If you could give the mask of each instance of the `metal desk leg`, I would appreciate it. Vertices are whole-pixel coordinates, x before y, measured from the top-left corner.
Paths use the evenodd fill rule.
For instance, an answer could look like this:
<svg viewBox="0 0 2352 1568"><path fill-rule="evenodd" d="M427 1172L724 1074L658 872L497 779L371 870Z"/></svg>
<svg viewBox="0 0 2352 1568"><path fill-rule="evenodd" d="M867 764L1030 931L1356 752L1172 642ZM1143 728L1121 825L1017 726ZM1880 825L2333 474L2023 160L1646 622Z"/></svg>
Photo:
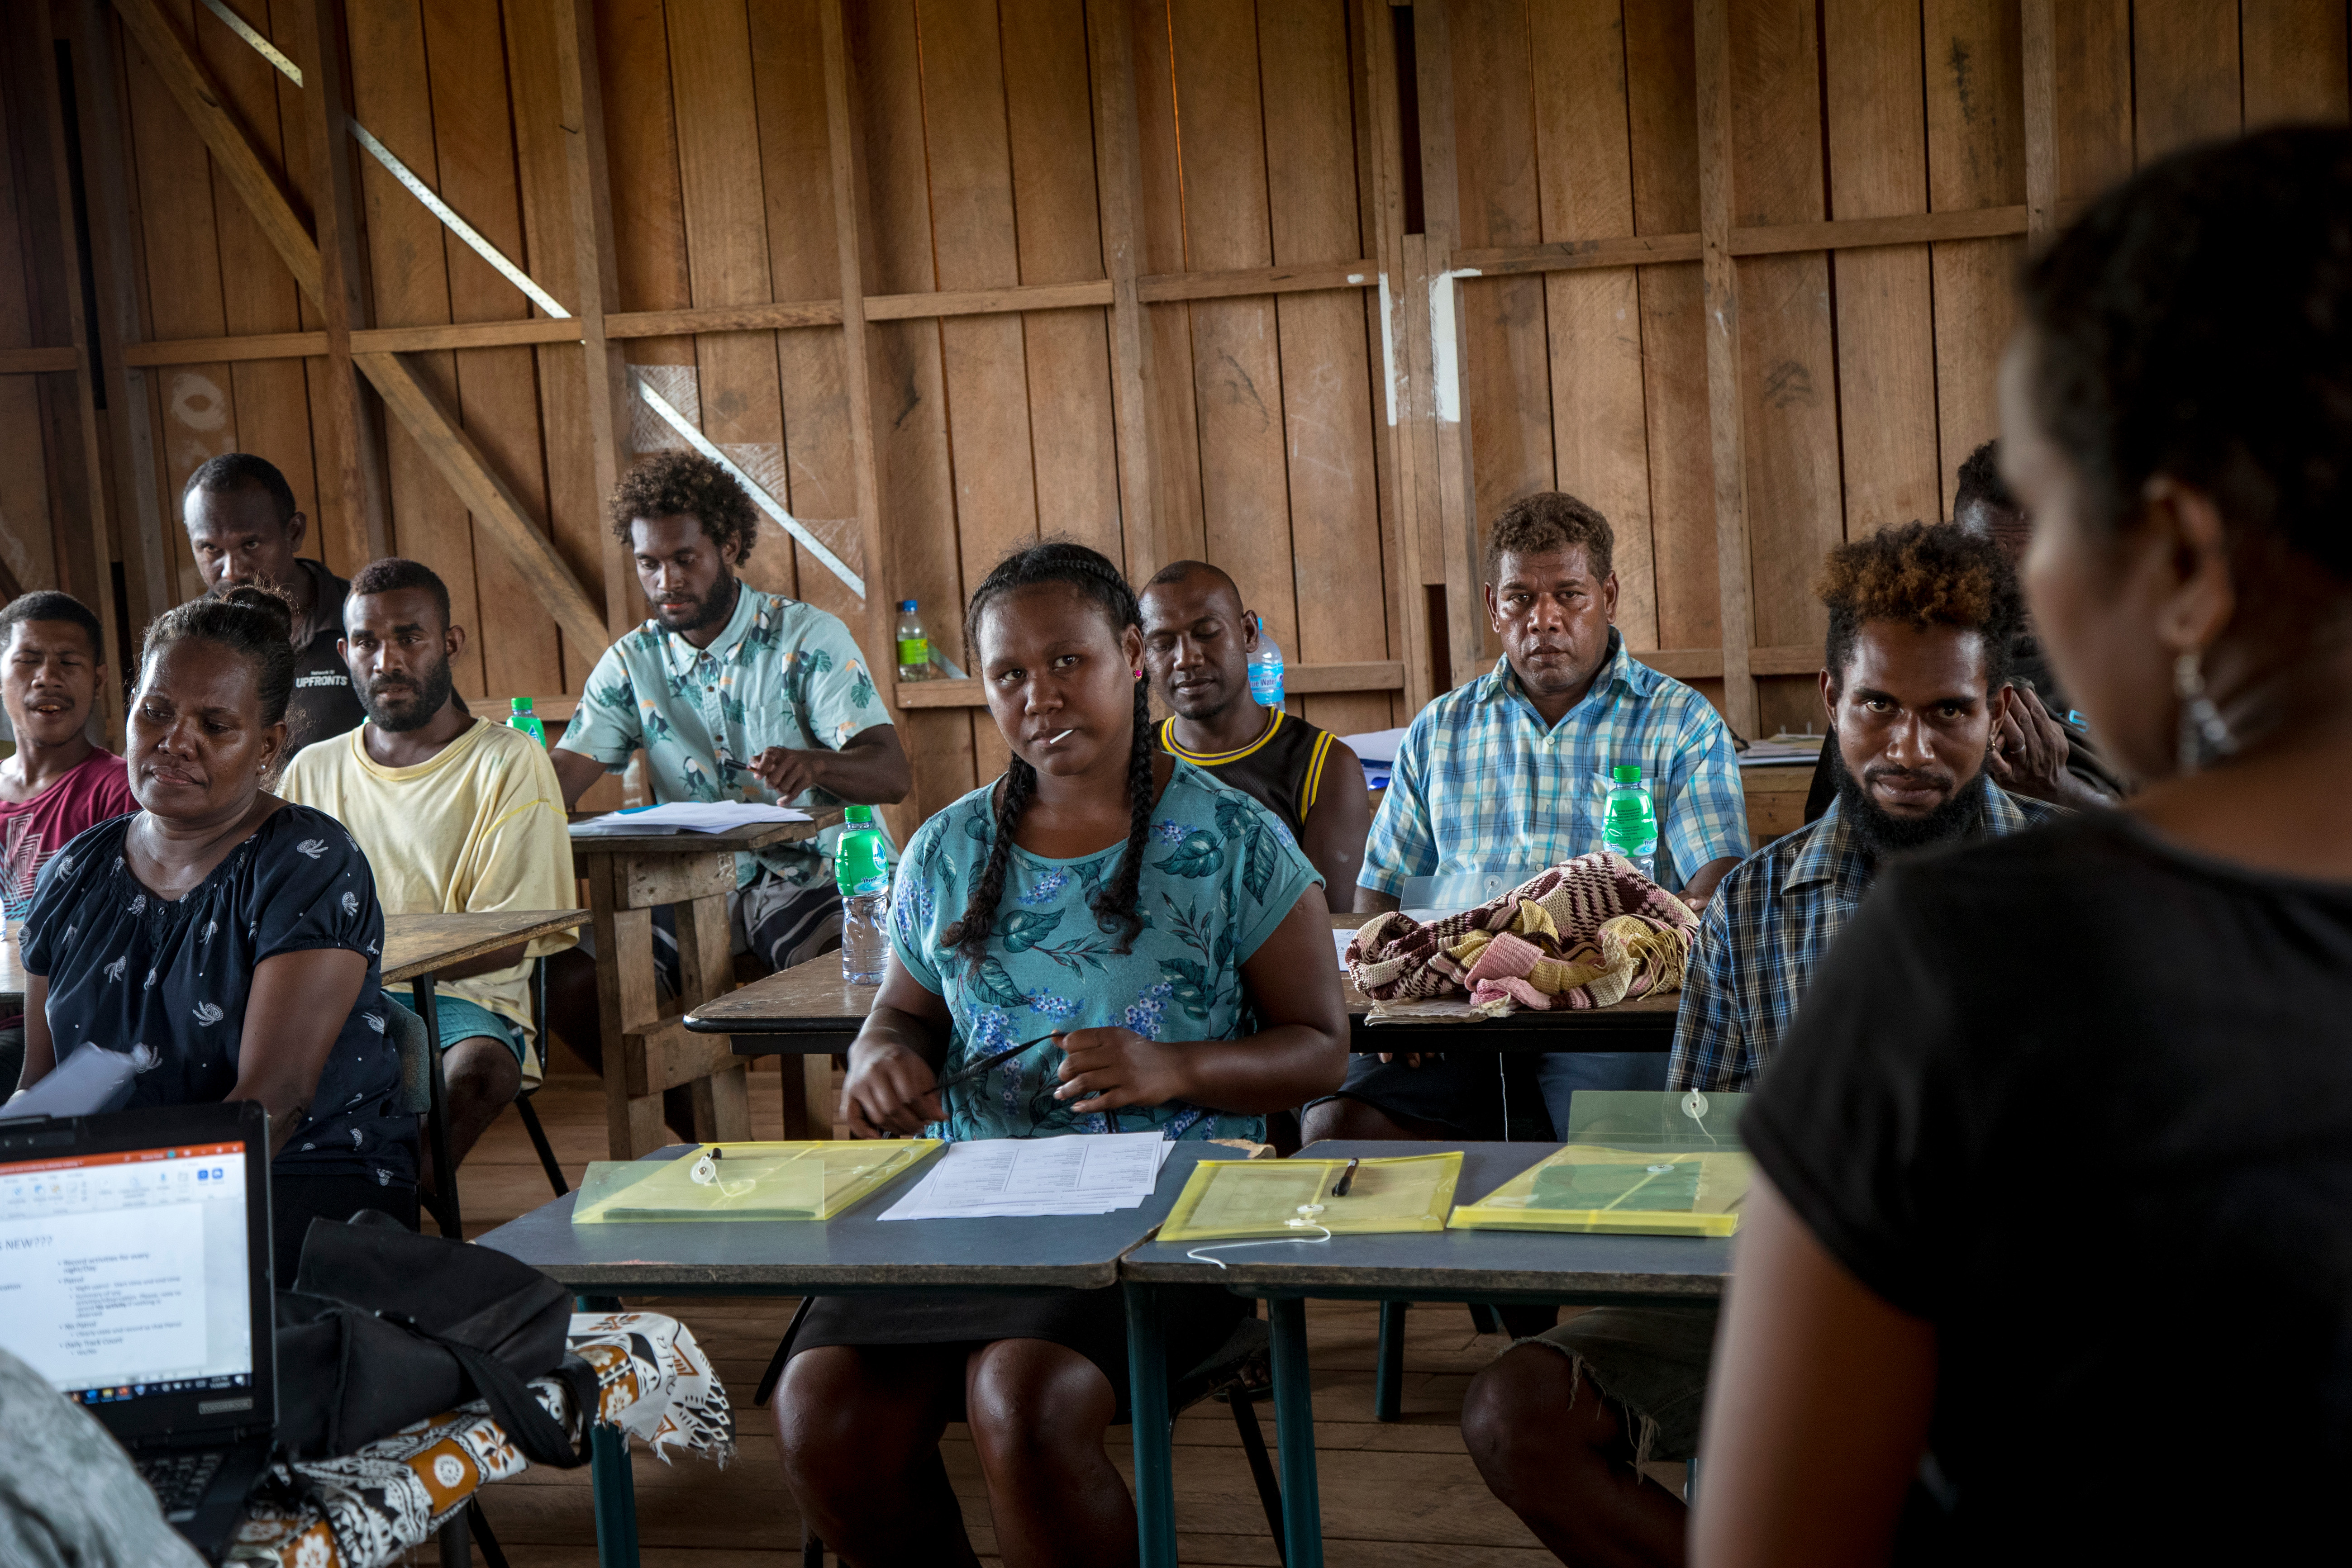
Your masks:
<svg viewBox="0 0 2352 1568"><path fill-rule="evenodd" d="M1128 1333L1131 1430L1134 1448L1139 1563L1142 1568L1177 1568L1177 1546L1173 1510L1171 1417L1169 1409L1163 1300L1150 1285L1129 1282L1123 1287Z"/></svg>
<svg viewBox="0 0 2352 1568"><path fill-rule="evenodd" d="M430 1112L428 1117L428 1141L435 1166L437 1219L445 1237L464 1239L457 1193L457 1175L449 1149L447 1103L435 995L435 977L427 972L411 980L411 995L426 1033L429 1061Z"/></svg>
<svg viewBox="0 0 2352 1568"><path fill-rule="evenodd" d="M619 1427L599 1423L591 1427L591 1468L599 1568L639 1568L639 1550L633 1471L626 1446L626 1435ZM583 1313L621 1312L621 1301L613 1297L582 1295L575 1298L575 1310Z"/></svg>
<svg viewBox="0 0 2352 1568"><path fill-rule="evenodd" d="M1274 1389L1277 1419L1282 1496L1286 1538L1286 1568L1324 1568L1304 1301L1293 1298L1269 1298Z"/></svg>
<svg viewBox="0 0 2352 1568"><path fill-rule="evenodd" d="M1409 1303L1399 1300L1380 1303L1374 1408L1375 1421L1391 1424L1400 1418L1403 1353L1403 1332Z"/></svg>

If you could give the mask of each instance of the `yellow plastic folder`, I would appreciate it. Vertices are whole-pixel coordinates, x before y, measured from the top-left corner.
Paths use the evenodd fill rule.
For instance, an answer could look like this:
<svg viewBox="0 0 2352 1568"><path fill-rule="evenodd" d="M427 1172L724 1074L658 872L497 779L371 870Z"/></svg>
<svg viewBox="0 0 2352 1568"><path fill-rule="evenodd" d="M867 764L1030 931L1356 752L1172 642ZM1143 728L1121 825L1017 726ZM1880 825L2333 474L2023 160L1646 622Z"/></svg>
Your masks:
<svg viewBox="0 0 2352 1568"><path fill-rule="evenodd" d="M1693 1092L1577 1092L1571 1102L1567 1145L1477 1201L1454 1210L1450 1223L1454 1228L1727 1237L1735 1232L1753 1169L1735 1131L1745 1095Z"/></svg>
<svg viewBox="0 0 2352 1568"><path fill-rule="evenodd" d="M1298 1236L1313 1239L1326 1230L1338 1235L1442 1231L1462 1168L1459 1151L1434 1155L1360 1160L1347 1196L1334 1197L1332 1189L1349 1163L1343 1160L1204 1161L1195 1166L1158 1238L1164 1241Z"/></svg>
<svg viewBox="0 0 2352 1568"><path fill-rule="evenodd" d="M572 1218L574 1225L628 1222L828 1219L942 1146L938 1139L835 1142L752 1142L704 1145L691 1155L667 1161L593 1162L589 1165Z"/></svg>

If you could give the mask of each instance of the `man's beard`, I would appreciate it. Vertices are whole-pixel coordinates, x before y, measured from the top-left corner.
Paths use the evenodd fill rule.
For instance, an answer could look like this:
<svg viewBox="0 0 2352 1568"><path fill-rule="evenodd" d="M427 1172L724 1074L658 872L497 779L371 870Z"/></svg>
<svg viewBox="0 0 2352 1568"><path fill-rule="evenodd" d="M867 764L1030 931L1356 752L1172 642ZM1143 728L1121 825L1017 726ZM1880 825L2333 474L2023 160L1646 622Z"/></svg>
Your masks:
<svg viewBox="0 0 2352 1568"><path fill-rule="evenodd" d="M425 673L415 701L394 706L383 700L378 684L371 683L363 691L363 704L373 723L380 729L395 734L420 729L434 719L453 696L454 684L449 664L445 656Z"/></svg>
<svg viewBox="0 0 2352 1568"><path fill-rule="evenodd" d="M1979 779L1972 778L1958 786L1950 797L1922 817L1897 816L1877 804L1845 763L1835 734L1825 741L1843 818L1850 824L1874 860L1963 837L1973 822L1979 807Z"/></svg>
<svg viewBox="0 0 2352 1568"><path fill-rule="evenodd" d="M681 614L673 614L656 604L654 615L667 632L678 633L689 632L723 622L733 611L738 580L723 571L709 593Z"/></svg>

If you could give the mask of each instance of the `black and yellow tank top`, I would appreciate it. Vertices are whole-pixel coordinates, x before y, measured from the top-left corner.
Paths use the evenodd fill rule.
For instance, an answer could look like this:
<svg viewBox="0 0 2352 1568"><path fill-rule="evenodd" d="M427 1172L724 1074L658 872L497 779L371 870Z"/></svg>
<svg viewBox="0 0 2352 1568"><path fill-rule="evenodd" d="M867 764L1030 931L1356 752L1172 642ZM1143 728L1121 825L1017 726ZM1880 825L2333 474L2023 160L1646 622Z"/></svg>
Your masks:
<svg viewBox="0 0 2352 1568"><path fill-rule="evenodd" d="M1219 754L1197 753L1184 748L1174 741L1171 718L1163 720L1155 732L1160 747L1168 753L1212 771L1220 780L1250 795L1273 810L1298 837L1317 798L1326 761L1335 736L1277 708L1269 726L1255 741L1239 749Z"/></svg>

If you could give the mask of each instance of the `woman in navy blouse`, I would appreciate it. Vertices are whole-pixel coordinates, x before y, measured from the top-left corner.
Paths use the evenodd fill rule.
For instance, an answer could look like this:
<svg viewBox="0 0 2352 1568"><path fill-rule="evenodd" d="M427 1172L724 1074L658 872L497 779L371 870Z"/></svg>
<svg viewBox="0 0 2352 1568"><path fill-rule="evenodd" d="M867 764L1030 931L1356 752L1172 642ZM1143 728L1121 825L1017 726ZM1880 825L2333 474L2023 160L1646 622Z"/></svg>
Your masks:
<svg viewBox="0 0 2352 1568"><path fill-rule="evenodd" d="M271 1115L274 1251L279 1281L289 1282L309 1221L375 1207L415 1228L417 1124L395 1104L400 1070L378 978L383 923L367 860L339 821L263 789L283 758L294 666L289 609L278 595L241 587L170 610L148 627L128 727L129 783L142 810L83 831L44 867L22 939L27 986L26 1086L86 1041L131 1054L140 1068L131 1106L258 1100Z"/></svg>

